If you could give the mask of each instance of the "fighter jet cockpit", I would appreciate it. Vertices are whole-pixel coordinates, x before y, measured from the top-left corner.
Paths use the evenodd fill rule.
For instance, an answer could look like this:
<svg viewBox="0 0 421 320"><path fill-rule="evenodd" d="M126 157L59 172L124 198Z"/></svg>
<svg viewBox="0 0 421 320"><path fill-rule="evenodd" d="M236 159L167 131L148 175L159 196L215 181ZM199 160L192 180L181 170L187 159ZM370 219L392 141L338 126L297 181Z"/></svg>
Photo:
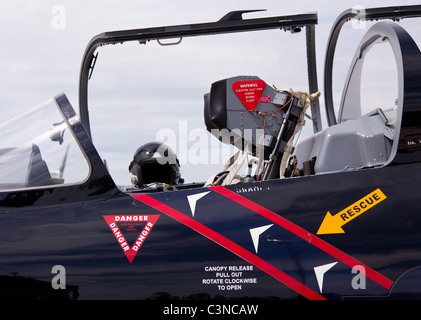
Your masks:
<svg viewBox="0 0 421 320"><path fill-rule="evenodd" d="M329 71L332 67L338 29L351 13L345 13L332 31L328 46L323 90L319 90L316 67L315 36L316 14L289 15L288 19L270 18L246 19L241 15L252 12L241 11L226 16L215 22L198 25L182 25L177 28L127 30L122 40L120 31L100 34L89 43L85 53L80 76L79 112L81 121L104 159L110 164L109 171L118 185L125 191L135 189L143 192L238 184L360 170L385 166L392 161L404 142L409 149L419 146L417 132L409 128L407 141L400 136L405 92L403 78L410 73L398 74L397 79L401 79L395 105L372 103L366 111L361 108L361 74L364 67L364 59L371 48L380 43L390 43L399 72L403 72L400 57L407 61L417 54L414 49L403 48L400 43L412 43L410 36L398 28L395 22L374 22L357 47L344 84L339 112L333 110L332 95L332 80ZM171 168L156 164L162 157L157 150L150 151L147 158L138 155L149 141L159 141L176 153L177 162ZM296 60L283 57L293 51L283 50L287 46L302 45L305 39L305 49L299 62L287 73L282 62ZM194 41L201 41L201 35L220 34L222 38L212 37L207 44L208 54L203 55L200 48L197 52ZM153 61L163 50L159 60L160 72L153 68L147 75L144 63L136 70L140 54L144 62ZM213 150L216 142L220 145L229 146L233 153L221 160ZM129 57L123 47L106 45L133 41L141 47L135 47L135 54ZM234 41L231 37L234 25L243 31L264 31L269 35L265 38L251 32L241 33L241 38ZM275 44L282 52L282 58L269 60L264 49ZM323 128L319 102L324 97L328 126ZM247 59L241 53L248 52L250 43L261 44L252 46L256 59ZM182 67L174 61L190 53L187 66ZM287 31L287 40L280 43L276 40L280 30ZM212 65L208 63L211 50L221 54ZM125 64L113 65L116 56L125 56ZM114 121L116 107L124 121ZM102 119L112 119L113 131ZM225 55L227 47L236 49L233 54ZM128 187L123 185L128 176L132 184ZM200 135L194 135L201 130L208 136ZM96 106L88 111L88 103ZM112 143L120 147L113 151ZM108 134L110 138L102 138L103 133ZM141 145L133 158L133 152ZM125 99L116 99L124 94ZM217 167L207 170L216 163ZM179 174L180 179L172 179Z"/></svg>

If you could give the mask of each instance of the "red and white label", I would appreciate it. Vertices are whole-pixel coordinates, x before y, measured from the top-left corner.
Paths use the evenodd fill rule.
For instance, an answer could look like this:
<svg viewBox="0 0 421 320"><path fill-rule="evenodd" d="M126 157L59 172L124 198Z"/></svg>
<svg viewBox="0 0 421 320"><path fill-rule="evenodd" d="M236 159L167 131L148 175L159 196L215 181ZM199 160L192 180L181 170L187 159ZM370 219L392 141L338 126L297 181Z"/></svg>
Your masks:
<svg viewBox="0 0 421 320"><path fill-rule="evenodd" d="M104 218L110 229L113 233L116 239L129 261L131 263L155 225L160 215L103 215ZM135 234L136 238L131 246L125 238L130 235ZM123 235L123 231L124 233L126 236Z"/></svg>
<svg viewBox="0 0 421 320"><path fill-rule="evenodd" d="M235 93L242 103L247 110L250 111L255 110L259 102L266 85L266 83L262 80L249 80L247 81L237 81L232 84L232 88Z"/></svg>

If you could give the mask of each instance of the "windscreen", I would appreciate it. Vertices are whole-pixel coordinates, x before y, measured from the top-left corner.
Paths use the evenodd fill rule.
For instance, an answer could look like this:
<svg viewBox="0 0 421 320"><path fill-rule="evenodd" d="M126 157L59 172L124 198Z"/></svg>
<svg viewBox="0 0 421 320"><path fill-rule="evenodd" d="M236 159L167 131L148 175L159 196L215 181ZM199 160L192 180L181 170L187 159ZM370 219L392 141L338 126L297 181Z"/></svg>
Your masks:
<svg viewBox="0 0 421 320"><path fill-rule="evenodd" d="M0 190L4 190L39 187L66 184L71 184L84 181L89 175L89 166L79 147L57 107L56 102L52 99L15 118L0 125Z"/></svg>

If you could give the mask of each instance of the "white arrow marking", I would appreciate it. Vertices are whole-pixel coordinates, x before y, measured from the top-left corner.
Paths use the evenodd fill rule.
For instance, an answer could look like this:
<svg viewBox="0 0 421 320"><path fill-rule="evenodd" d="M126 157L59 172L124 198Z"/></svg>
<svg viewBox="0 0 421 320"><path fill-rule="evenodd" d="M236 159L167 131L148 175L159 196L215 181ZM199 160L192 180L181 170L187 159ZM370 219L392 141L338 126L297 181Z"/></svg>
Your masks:
<svg viewBox="0 0 421 320"><path fill-rule="evenodd" d="M273 224L269 225L268 225L251 229L249 230L252 238L252 239L255 249L257 255L259 243L259 236L273 225Z"/></svg>
<svg viewBox="0 0 421 320"><path fill-rule="evenodd" d="M207 192L205 192L192 195L187 196L187 197L192 214L193 218L194 217L196 205L196 202L203 197L209 193L211 192L209 191Z"/></svg>
<svg viewBox="0 0 421 320"><path fill-rule="evenodd" d="M314 267L314 271L316 275L316 276L320 291L320 293L322 293L323 283L324 278L324 274L329 270L335 265L339 262L334 262L329 264L318 266L319 267Z"/></svg>

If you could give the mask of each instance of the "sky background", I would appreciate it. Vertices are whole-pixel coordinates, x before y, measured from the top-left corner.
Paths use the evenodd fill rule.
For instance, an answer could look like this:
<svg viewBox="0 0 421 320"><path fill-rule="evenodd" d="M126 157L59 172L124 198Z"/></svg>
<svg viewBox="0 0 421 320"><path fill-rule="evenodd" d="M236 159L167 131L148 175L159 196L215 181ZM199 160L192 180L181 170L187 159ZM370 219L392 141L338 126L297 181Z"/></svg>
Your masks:
<svg viewBox="0 0 421 320"><path fill-rule="evenodd" d="M210 137L199 145L193 138L203 135L203 95L209 91L211 83L227 77L243 74L256 75L279 88L307 90L304 32L294 35L277 30L266 33L258 32L242 35L236 40L231 36L184 39L179 46L162 47L155 42L147 45L129 44L103 47L98 50L100 54L90 85L90 115L93 139L101 156L107 160L111 173L118 184L130 184L128 166L135 151L141 144L175 133L178 140L185 133L189 139L186 154L175 141L174 149L185 160L182 164L182 175L189 181L201 181L222 169L223 163L211 164L211 154L200 154L208 163L197 164L193 153L203 146L218 148ZM1 1L0 32L3 45L0 51L0 123L62 92L66 94L78 113L78 87L80 67L85 47L93 36L106 31L217 21L229 11L238 10L263 9L268 11L248 14L243 18L249 18L313 12L317 12L316 43L319 83L319 89L323 95L323 78L324 58L329 32L337 16L346 9L359 5L367 8L392 5L418 4L416 1L311 1L299 0L286 2L269 0L257 1L241 0L171 1L95 0L81 1L19 0ZM339 101L344 79L355 49L366 30L357 30L344 26L335 61L335 101ZM394 84L390 63L386 62L387 54L381 53L372 60L378 78L367 80L367 86L380 93L364 100L368 103L376 103L377 96L391 92L386 87ZM415 39L419 41L417 26L420 20L404 21ZM319 102L324 115L324 96ZM308 122L307 134L313 130Z"/></svg>

